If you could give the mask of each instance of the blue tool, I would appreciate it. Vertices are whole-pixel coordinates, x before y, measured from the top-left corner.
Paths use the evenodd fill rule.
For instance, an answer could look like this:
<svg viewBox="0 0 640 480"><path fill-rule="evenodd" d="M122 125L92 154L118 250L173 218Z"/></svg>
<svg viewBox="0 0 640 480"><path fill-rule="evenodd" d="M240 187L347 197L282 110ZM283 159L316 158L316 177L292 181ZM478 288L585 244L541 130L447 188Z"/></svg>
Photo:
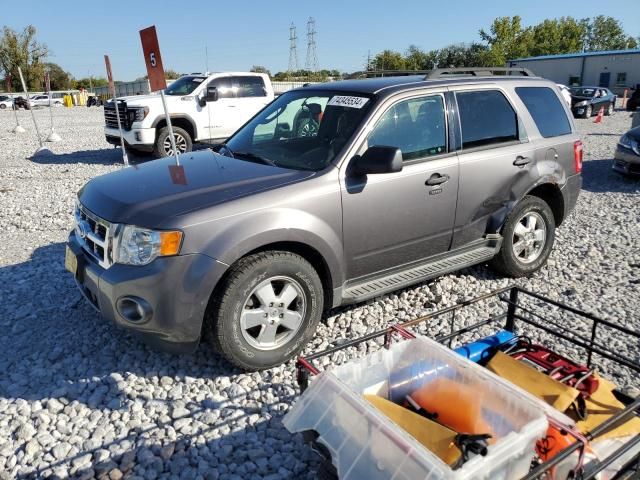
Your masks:
<svg viewBox="0 0 640 480"><path fill-rule="evenodd" d="M476 363L489 358L497 348L501 346L517 339L513 332L502 330L495 334L481 339L454 349L455 352L463 356Z"/></svg>

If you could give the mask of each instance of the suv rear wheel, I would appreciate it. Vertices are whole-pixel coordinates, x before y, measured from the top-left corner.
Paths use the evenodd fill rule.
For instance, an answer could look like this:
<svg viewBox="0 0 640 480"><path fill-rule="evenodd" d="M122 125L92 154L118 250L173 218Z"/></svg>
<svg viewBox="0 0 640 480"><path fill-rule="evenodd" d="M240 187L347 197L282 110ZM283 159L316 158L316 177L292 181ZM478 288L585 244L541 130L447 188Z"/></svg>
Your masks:
<svg viewBox="0 0 640 480"><path fill-rule="evenodd" d="M297 354L312 337L320 320L323 307L323 293L322 284L316 271L305 259L293 253L281 251L267 251L243 258L231 269L220 291L213 300L208 325L213 330L211 335L214 348L225 356L231 363L245 370L259 370L279 365Z"/></svg>
<svg viewBox="0 0 640 480"><path fill-rule="evenodd" d="M153 153L156 158L161 158L174 155L169 135L169 131L168 127L163 127L158 133L154 147ZM179 127L173 126L174 137L178 153L181 154L192 150L192 140L188 132Z"/></svg>
<svg viewBox="0 0 640 480"><path fill-rule="evenodd" d="M492 267L503 274L513 277L527 276L538 270L545 264L552 249L555 237L555 220L552 212L548 204L538 197L526 196L514 209L509 215L502 230L503 242L500 250L491 263Z"/></svg>

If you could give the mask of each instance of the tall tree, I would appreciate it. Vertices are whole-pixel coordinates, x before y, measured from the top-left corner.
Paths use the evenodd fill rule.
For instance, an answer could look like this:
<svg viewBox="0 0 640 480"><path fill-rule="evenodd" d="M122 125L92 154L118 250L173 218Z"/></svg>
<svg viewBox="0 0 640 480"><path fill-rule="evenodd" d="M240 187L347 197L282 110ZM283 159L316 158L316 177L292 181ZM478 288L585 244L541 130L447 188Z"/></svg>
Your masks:
<svg viewBox="0 0 640 480"><path fill-rule="evenodd" d="M45 63L43 64L45 71L49 71L50 82L52 90L65 90L70 88L72 81L72 77L69 73L65 71L58 65L54 63Z"/></svg>
<svg viewBox="0 0 640 480"><path fill-rule="evenodd" d="M558 19L548 19L532 27L532 36L531 47L529 53L530 56L550 55L556 54L580 52L583 48L583 44L587 29L587 21L583 20L577 20L572 17L562 17Z"/></svg>
<svg viewBox="0 0 640 480"><path fill-rule="evenodd" d="M487 47L478 43L466 44L460 43L447 46L437 51L436 60L438 67L444 68L453 67L461 67L486 66Z"/></svg>
<svg viewBox="0 0 640 480"><path fill-rule="evenodd" d="M40 89L43 83L44 69L43 60L49 53L48 49L45 44L39 43L36 39L36 28L29 24L23 31L19 33L7 26L3 27L2 37L0 39L0 69L5 75L11 75L14 80L14 90L18 90L19 79L18 66L22 69L26 84L31 89Z"/></svg>
<svg viewBox="0 0 640 480"><path fill-rule="evenodd" d="M532 33L531 28L523 28L520 15L512 17L500 17L495 19L490 28L489 33L482 29L479 32L481 39L486 42L489 48L484 58L485 62L489 65L494 66L503 66L508 60L528 56L531 48L532 38Z"/></svg>
<svg viewBox="0 0 640 480"><path fill-rule="evenodd" d="M375 56L372 62L372 70L403 70L407 68L406 61L402 54L398 52L390 50L385 50Z"/></svg>
<svg viewBox="0 0 640 480"><path fill-rule="evenodd" d="M635 48L638 44L635 38L626 34L619 21L609 16L600 15L592 19L588 24L585 39L584 49L587 51L597 51Z"/></svg>

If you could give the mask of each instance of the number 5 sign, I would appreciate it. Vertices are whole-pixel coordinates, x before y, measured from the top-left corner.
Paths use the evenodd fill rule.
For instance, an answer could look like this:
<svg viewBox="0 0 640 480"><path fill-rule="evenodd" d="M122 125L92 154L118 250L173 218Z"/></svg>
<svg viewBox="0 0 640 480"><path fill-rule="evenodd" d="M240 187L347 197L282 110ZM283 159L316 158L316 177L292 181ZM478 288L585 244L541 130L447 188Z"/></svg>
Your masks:
<svg viewBox="0 0 640 480"><path fill-rule="evenodd" d="M140 31L140 34L150 86L151 91L156 91L166 89L166 83L155 25Z"/></svg>

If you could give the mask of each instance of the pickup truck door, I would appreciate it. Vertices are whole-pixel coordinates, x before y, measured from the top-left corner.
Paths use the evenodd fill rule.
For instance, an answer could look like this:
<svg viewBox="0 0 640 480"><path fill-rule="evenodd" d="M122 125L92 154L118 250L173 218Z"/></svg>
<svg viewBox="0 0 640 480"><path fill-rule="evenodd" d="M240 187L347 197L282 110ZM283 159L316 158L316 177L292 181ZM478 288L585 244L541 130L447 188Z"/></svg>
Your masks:
<svg viewBox="0 0 640 480"><path fill-rule="evenodd" d="M376 125L356 151L361 155L369 146L380 145L399 147L403 153L404 164L401 172L355 177L348 174L349 169L345 166L341 180L342 184L344 245L348 280L365 277L421 260L448 250L451 242L458 189L458 161L455 153L449 153L448 133L444 95L440 93L414 94L386 102L370 120Z"/></svg>

